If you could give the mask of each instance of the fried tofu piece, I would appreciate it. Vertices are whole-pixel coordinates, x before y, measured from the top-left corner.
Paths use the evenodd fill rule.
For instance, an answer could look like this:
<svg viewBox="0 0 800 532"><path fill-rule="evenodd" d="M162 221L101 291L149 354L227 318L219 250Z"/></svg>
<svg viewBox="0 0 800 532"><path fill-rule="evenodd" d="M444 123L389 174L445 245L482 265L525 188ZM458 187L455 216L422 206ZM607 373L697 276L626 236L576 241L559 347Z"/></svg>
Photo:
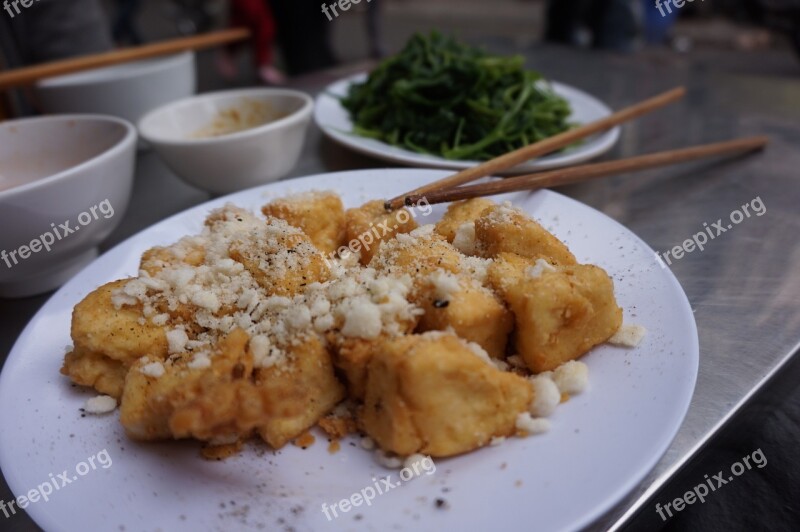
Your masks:
<svg viewBox="0 0 800 532"><path fill-rule="evenodd" d="M477 243L477 248L483 257L492 258L503 252L510 252L532 259L543 258L555 264L564 265L577 264L575 257L563 243L538 223L519 210L505 205L498 205L485 210L475 222L475 236Z"/></svg>
<svg viewBox="0 0 800 532"><path fill-rule="evenodd" d="M146 358L138 360L127 375L121 403L120 419L130 437L141 440L193 438L213 442L229 441L248 436L257 428L274 419L298 415L306 406L300 402L300 393L289 385L270 388L254 384L254 359L248 347L249 335L240 329L235 329L218 343L215 353L208 357L209 364L194 364L191 354L173 358L163 363Z"/></svg>
<svg viewBox="0 0 800 532"><path fill-rule="evenodd" d="M302 292L304 287L315 282L323 282L327 280L330 272L323 256L300 229L291 226L286 222L277 218L270 218L263 223L237 237L231 242L229 252L231 258L240 263L252 274L255 280L271 294L290 297Z"/></svg>
<svg viewBox="0 0 800 532"><path fill-rule="evenodd" d="M519 255L515 253L510 253L502 252L497 255L487 268L487 282L491 288L500 294L506 294L510 288L522 282L526 277L526 270L535 265L535 261Z"/></svg>
<svg viewBox="0 0 800 532"><path fill-rule="evenodd" d="M612 280L603 269L592 265L575 265L554 269L545 267L540 269L537 276L527 274L520 282L504 289L503 295L515 315L515 345L527 366L534 373L553 370L565 362L579 358L594 346L604 342L618 330L622 322L622 311L616 303Z"/></svg>
<svg viewBox="0 0 800 532"><path fill-rule="evenodd" d="M461 263L462 255L441 236L432 232L419 233L425 229L421 228L408 235L404 235L384 243L369 265L380 272L401 275L409 275L413 278L414 287L410 296L412 301L419 302L428 286L427 276L438 271L457 273L461 271Z"/></svg>
<svg viewBox="0 0 800 532"><path fill-rule="evenodd" d="M122 395L125 378L129 367L121 362L107 357L102 354L78 349L74 349L66 355L61 371L63 375L67 376L76 384L93 388L98 392L119 399Z"/></svg>
<svg viewBox="0 0 800 532"><path fill-rule="evenodd" d="M527 411L532 398L532 387L525 378L498 369L475 354L465 342L454 335L443 333L429 333L425 335L406 336L386 341L369 365L365 400L359 419L361 428L384 449L404 456L421 453L436 457L446 457L466 452L485 445L495 436L510 436L516 432L515 424L518 413Z"/></svg>
<svg viewBox="0 0 800 532"><path fill-rule="evenodd" d="M139 322L143 315L140 306L123 306L117 309L111 300L115 291L122 288L130 280L119 280L102 286L91 293L74 308L72 316L71 335L76 351L98 353L129 366L144 355L162 359L168 355L168 345L164 328L154 325L148 321Z"/></svg>
<svg viewBox="0 0 800 532"><path fill-rule="evenodd" d="M496 205L493 201L483 198L474 198L470 199L451 203L442 219L435 225L435 231L446 239L449 243L453 243L456 233L463 224L473 222L478 219L485 210Z"/></svg>
<svg viewBox="0 0 800 532"><path fill-rule="evenodd" d="M327 255L335 252L345 242L346 230L344 207L340 198L334 191L303 193L275 200L262 207L262 212L267 216L283 219L291 225L301 229L310 239L313 244Z"/></svg>
<svg viewBox="0 0 800 532"><path fill-rule="evenodd" d="M280 406L283 401L287 401L286 410L290 410L300 404L301 409L294 415L270 419L257 429L260 436L275 449L279 449L291 440L299 436L313 426L345 397L345 389L336 377L330 353L317 337L312 337L299 345L289 347L288 362L284 365L257 369L255 376L256 386L270 397L275 406ZM284 392L288 386L290 393L286 396Z"/></svg>
<svg viewBox="0 0 800 532"><path fill-rule="evenodd" d="M171 246L163 247L158 246L150 249L144 252L140 261L140 270L143 270L152 276L166 268L180 265L193 266L198 266L204 263L205 257L205 250L203 246L196 237L185 237Z"/></svg>
<svg viewBox="0 0 800 532"><path fill-rule="evenodd" d="M346 242L350 243L353 251L360 250L361 256L360 260L362 265L368 265L373 256L381 246L383 242L390 240L398 234L410 232L418 227L418 225L409 211L404 208L391 212L385 210L383 201L375 200L364 204L360 207L347 210L345 215L346 219Z"/></svg>
<svg viewBox="0 0 800 532"><path fill-rule="evenodd" d="M479 344L492 358L504 358L507 341L514 325L513 315L493 292L477 283L469 280L454 278L458 288L452 291L446 290L442 291L435 289L428 291L428 295L421 304L424 312L418 327L418 332L435 331L443 331L451 328L460 338ZM442 284L450 284L446 280Z"/></svg>

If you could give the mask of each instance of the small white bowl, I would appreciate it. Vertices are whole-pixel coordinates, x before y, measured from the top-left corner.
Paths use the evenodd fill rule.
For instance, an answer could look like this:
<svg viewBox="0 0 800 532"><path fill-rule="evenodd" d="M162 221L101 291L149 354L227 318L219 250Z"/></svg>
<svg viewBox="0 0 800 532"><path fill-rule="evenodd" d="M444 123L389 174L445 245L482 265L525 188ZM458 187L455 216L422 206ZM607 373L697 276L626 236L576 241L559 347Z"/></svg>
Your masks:
<svg viewBox="0 0 800 532"><path fill-rule="evenodd" d="M133 182L137 136L135 126L118 118L95 115L65 115L10 121L0 123L0 252L0 297L24 297L47 292L61 285L97 256L97 247L119 224L128 206Z"/></svg>
<svg viewBox="0 0 800 532"><path fill-rule="evenodd" d="M288 174L297 163L304 144L313 109L313 100L304 93L287 89L258 88L211 93L187 99L167 105L148 114L139 123L140 133L175 173L189 184L216 194L225 194L277 180ZM219 118L220 113L252 104L264 105L285 116L276 120L222 136L207 138L192 137Z"/></svg>
<svg viewBox="0 0 800 532"><path fill-rule="evenodd" d="M36 84L35 91L42 111L47 114L79 113L112 115L135 124L148 112L168 103L193 95L196 91L196 78L195 57L193 52L185 52L180 54L123 64L45 79Z"/></svg>

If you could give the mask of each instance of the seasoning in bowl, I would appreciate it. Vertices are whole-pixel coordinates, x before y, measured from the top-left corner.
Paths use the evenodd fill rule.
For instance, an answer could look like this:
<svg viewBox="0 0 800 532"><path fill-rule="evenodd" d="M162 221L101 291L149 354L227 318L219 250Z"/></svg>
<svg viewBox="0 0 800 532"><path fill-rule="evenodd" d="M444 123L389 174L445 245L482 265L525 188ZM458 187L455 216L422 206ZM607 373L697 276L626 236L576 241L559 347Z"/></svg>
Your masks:
<svg viewBox="0 0 800 532"><path fill-rule="evenodd" d="M267 103L249 99L242 99L237 105L219 111L210 124L192 133L189 138L199 139L220 137L258 127L285 117L286 113L279 112Z"/></svg>

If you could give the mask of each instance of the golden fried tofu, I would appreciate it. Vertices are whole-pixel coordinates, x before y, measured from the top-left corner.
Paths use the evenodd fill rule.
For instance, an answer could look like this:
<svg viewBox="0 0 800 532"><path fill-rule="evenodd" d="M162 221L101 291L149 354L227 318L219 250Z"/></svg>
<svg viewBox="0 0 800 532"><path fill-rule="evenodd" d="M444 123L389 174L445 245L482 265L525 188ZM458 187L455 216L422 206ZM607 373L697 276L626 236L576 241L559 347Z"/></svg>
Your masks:
<svg viewBox="0 0 800 532"><path fill-rule="evenodd" d="M97 392L111 396L117 399L121 397L128 366L119 361L111 359L101 354L78 349L74 349L65 356L64 364L61 369L61 373L67 376L75 383L80 385L94 388Z"/></svg>
<svg viewBox="0 0 800 532"><path fill-rule="evenodd" d="M385 210L383 201L375 200L364 204L360 207L347 210L345 215L346 219L346 245L350 244L353 251L360 250L361 256L361 264L367 265L380 247L382 243L391 239L397 234L410 232L418 227L410 212L404 208L391 212Z"/></svg>
<svg viewBox="0 0 800 532"><path fill-rule="evenodd" d="M386 341L369 365L365 401L359 419L361 427L384 449L404 456L419 453L442 457L463 453L485 445L495 436L509 436L514 434L517 414L527 411L532 398L532 387L526 379L511 373L502 371L475 354L465 342L454 335L443 333L429 333L425 335L406 336Z"/></svg>
<svg viewBox="0 0 800 532"><path fill-rule="evenodd" d="M154 358L164 359L167 355L168 345L164 328L153 325L150 321L140 320L143 316L140 305L122 307L117 309L111 300L115 291L125 286L129 279L112 282L102 286L91 293L74 308L72 317L71 334L76 351L98 353L129 366L136 360L146 354Z"/></svg>
<svg viewBox="0 0 800 532"><path fill-rule="evenodd" d="M334 252L345 243L346 232L344 207L340 198L334 191L303 193L275 200L262 207L263 214L285 220L291 225L301 229L310 239L313 244L327 255Z"/></svg>
<svg viewBox="0 0 800 532"><path fill-rule="evenodd" d="M523 281L526 276L526 270L535 265L535 261L514 253L500 252L489 265L487 269L487 282L491 288L500 294L506 294L509 289Z"/></svg>
<svg viewBox="0 0 800 532"><path fill-rule="evenodd" d="M435 225L435 231L452 244L458 230L463 224L473 222L480 217L481 213L491 207L496 205L493 201L483 198L475 198L451 203L442 219Z"/></svg>
<svg viewBox="0 0 800 532"><path fill-rule="evenodd" d="M280 406L281 402L286 401L286 409L290 410L298 405L302 408L294 415L270 419L257 429L261 437L273 448L278 449L316 424L322 417L330 412L345 396L345 389L335 375L330 353L317 337L311 337L300 345L287 347L289 354L286 363L256 370L255 379L256 386L271 398L274 406ZM291 390L289 394L284 394L287 387Z"/></svg>
<svg viewBox="0 0 800 532"><path fill-rule="evenodd" d="M433 288L421 303L424 312L417 330L423 332L435 330L442 331L451 328L459 337L478 344L493 358L504 358L508 337L514 326L513 314L508 310L503 302L490 290L471 280L454 278L457 285L454 290ZM453 279L439 281L445 286L452 284ZM438 280L440 276L433 275L433 279Z"/></svg>
<svg viewBox="0 0 800 532"><path fill-rule="evenodd" d="M428 286L427 276L437 271L443 271L455 273L461 271L461 263L462 255L441 236L432 232L419 234L424 228L409 235L403 235L384 243L368 265L380 272L401 275L407 274L412 277L414 285L410 299L416 303L423 296L422 293Z"/></svg>
<svg viewBox="0 0 800 532"><path fill-rule="evenodd" d="M140 263L140 269L145 271L153 277L160 271L168 267L172 267L183 264L189 266L198 266L202 264L205 258L205 250L195 237L185 237L178 242L170 246L164 247L157 246L148 250L143 253Z"/></svg>
<svg viewBox="0 0 800 532"><path fill-rule="evenodd" d="M302 231L277 218L269 218L266 222L236 237L230 245L230 257L243 265L252 275L255 280L271 294L290 297L303 291L304 287L315 282L324 282L329 277L329 269L322 255Z"/></svg>
<svg viewBox="0 0 800 532"><path fill-rule="evenodd" d="M574 265L555 269L541 268L537 276L526 274L522 281L504 290L504 296L515 316L516 325L515 345L530 370L535 373L552 370L570 360L577 359L597 344L604 342L618 330L622 322L622 312L615 300L612 280L601 268L591 265Z"/></svg>
<svg viewBox="0 0 800 532"><path fill-rule="evenodd" d="M120 419L130 437L141 440L194 437L199 440L214 442L248 436L255 429L274 419L296 415L306 406L299 402L299 393L288 385L280 389L263 387L254 383L254 360L248 348L249 336L240 329L235 329L220 341L215 352L210 355L204 363L198 363L194 356L188 353L163 362L145 358L137 361L128 373L122 398Z"/></svg>
<svg viewBox="0 0 800 532"><path fill-rule="evenodd" d="M512 252L531 259L543 258L555 264L569 265L576 264L576 259L565 245L538 223L517 209L502 205L498 205L485 210L475 222L475 236L477 243L477 248L484 257L491 258L503 252Z"/></svg>

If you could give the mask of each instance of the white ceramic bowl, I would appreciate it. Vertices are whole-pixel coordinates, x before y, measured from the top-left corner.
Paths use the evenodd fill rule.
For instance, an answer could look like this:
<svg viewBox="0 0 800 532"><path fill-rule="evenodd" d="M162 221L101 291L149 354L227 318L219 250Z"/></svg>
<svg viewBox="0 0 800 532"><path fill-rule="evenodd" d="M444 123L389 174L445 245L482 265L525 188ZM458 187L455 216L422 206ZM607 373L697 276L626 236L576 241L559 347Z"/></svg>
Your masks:
<svg viewBox="0 0 800 532"><path fill-rule="evenodd" d="M185 52L180 54L129 63L45 79L37 83L35 90L42 111L47 114L81 113L100 114L115 116L136 124L144 114L167 103L191 96L196 93L196 78L194 52Z"/></svg>
<svg viewBox="0 0 800 532"><path fill-rule="evenodd" d="M313 109L313 100L304 93L287 89L257 88L211 93L179 101L151 112L139 122L141 136L152 146L175 173L190 184L216 194L225 194L277 180L289 173L299 160ZM223 136L208 138L192 138L195 134L215 121L221 112L247 105L252 102L266 105L285 116L277 120Z"/></svg>
<svg viewBox="0 0 800 532"><path fill-rule="evenodd" d="M10 121L0 123L0 258L0 297L23 297L46 292L61 285L97 256L97 247L119 224L128 206L133 182L137 136L135 127L128 122L114 117L91 115L65 115Z"/></svg>

